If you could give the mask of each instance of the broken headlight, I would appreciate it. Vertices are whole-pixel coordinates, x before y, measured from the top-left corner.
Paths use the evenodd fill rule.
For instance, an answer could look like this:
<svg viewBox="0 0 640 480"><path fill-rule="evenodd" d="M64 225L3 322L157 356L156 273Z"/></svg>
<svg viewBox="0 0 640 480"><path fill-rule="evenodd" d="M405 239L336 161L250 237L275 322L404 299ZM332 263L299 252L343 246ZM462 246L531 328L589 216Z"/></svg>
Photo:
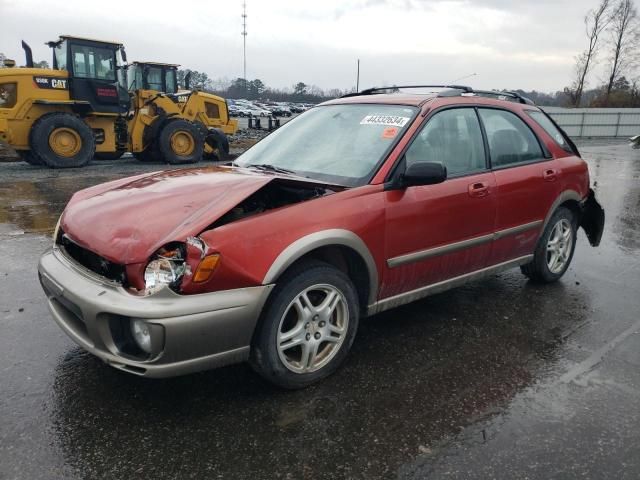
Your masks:
<svg viewBox="0 0 640 480"><path fill-rule="evenodd" d="M185 259L183 246L172 247L164 247L157 252L147 266L144 273L145 289L147 294L155 293L167 285L174 290L177 290L179 284L186 270L187 266Z"/></svg>

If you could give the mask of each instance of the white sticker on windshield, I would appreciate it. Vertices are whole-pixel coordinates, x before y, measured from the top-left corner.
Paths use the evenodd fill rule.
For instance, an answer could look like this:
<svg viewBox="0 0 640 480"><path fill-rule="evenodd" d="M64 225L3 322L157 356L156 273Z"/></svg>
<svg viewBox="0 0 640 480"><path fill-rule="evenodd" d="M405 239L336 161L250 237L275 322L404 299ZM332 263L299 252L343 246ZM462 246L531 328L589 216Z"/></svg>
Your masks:
<svg viewBox="0 0 640 480"><path fill-rule="evenodd" d="M398 116L378 115L368 115L359 123L362 125L380 125L389 126L404 127L410 119L409 117Z"/></svg>

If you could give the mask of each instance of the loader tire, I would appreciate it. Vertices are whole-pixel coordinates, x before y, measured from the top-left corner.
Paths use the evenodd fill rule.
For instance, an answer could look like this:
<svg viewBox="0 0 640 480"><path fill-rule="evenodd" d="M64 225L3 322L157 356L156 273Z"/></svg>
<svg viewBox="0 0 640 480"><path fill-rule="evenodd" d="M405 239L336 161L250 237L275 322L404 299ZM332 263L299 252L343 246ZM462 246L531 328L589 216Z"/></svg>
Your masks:
<svg viewBox="0 0 640 480"><path fill-rule="evenodd" d="M116 160L122 157L122 156L125 152L125 150L117 150L113 152L96 152L95 154L95 158L99 160Z"/></svg>
<svg viewBox="0 0 640 480"><path fill-rule="evenodd" d="M34 155L31 151L19 151L18 153L21 159L22 160L27 163L33 166L42 166L43 164L39 159L38 157Z"/></svg>
<svg viewBox="0 0 640 480"><path fill-rule="evenodd" d="M204 147L204 140L198 128L192 123L188 121L180 119L176 119L169 122L162 128L157 141L158 148L160 155L164 161L170 164L185 164L198 162L202 158Z"/></svg>
<svg viewBox="0 0 640 480"><path fill-rule="evenodd" d="M86 166L93 157L95 152L95 140L92 129L80 118L72 114L63 112L54 112L42 116L34 124L30 132L30 144L32 154L43 164L51 168L74 168Z"/></svg>
<svg viewBox="0 0 640 480"><path fill-rule="evenodd" d="M207 160L216 161L226 161L229 156L229 142L225 133L222 130L213 128L208 130L207 136L205 140L208 145L214 149L212 153L205 154L204 158Z"/></svg>

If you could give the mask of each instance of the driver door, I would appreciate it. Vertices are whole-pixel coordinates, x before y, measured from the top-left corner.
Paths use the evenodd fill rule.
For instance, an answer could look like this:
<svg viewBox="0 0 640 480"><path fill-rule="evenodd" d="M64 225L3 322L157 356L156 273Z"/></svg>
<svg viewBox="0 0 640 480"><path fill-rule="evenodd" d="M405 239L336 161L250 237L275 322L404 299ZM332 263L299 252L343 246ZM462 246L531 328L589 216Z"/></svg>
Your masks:
<svg viewBox="0 0 640 480"><path fill-rule="evenodd" d="M496 220L496 182L493 174L489 169L479 120L474 107L446 109L434 114L413 140L405 154L405 165L418 161L440 162L446 166L448 175L444 182L436 185L415 186L385 192L387 225L385 242L387 261L380 297L382 299L398 295L487 267Z"/></svg>

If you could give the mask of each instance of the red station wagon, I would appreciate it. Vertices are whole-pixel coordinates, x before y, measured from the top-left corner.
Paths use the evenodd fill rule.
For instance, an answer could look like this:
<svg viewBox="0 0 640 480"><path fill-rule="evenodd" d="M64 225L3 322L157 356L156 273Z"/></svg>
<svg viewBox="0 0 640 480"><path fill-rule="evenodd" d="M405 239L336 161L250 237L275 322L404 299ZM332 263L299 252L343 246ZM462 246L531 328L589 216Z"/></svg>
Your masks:
<svg viewBox="0 0 640 480"><path fill-rule="evenodd" d="M344 360L354 340L359 319L515 266L534 282L554 282L565 273L573 257L578 227L583 227L592 246L599 245L605 216L589 187L588 169L572 141L542 110L514 92L477 92L466 86L425 86L426 93L372 89L324 103L297 117L244 153L231 165L157 172L114 181L76 192L56 227L54 246L40 259L39 274L54 320L77 344L118 369L149 377L168 377L248 360L267 380L287 388L302 388L332 373Z"/></svg>

